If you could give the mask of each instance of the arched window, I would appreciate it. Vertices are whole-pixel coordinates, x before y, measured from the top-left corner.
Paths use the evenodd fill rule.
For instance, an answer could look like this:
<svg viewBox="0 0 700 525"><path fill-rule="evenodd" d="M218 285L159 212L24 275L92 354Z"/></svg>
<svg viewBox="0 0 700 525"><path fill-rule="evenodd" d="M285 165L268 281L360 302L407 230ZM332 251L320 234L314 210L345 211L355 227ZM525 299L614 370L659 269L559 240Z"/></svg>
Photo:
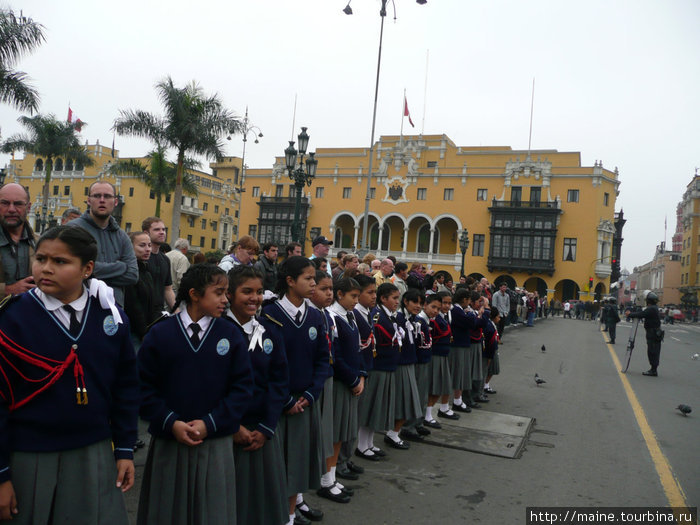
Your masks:
<svg viewBox="0 0 700 525"><path fill-rule="evenodd" d="M75 169L78 171L82 171L84 168L83 164L79 161L76 164Z"/></svg>
<svg viewBox="0 0 700 525"><path fill-rule="evenodd" d="M58 157L55 161L54 166L55 164L55 171L63 171L63 159L59 158Z"/></svg>
<svg viewBox="0 0 700 525"><path fill-rule="evenodd" d="M425 224L419 228L417 239L417 247L416 251L419 253L439 253L440 237L440 232L438 227L435 228L432 251L429 250L430 240L430 224Z"/></svg>
<svg viewBox="0 0 700 525"><path fill-rule="evenodd" d="M334 235L334 247L339 248L343 247L342 241L343 237L342 234L342 230L340 227L336 227L336 229Z"/></svg>
<svg viewBox="0 0 700 525"><path fill-rule="evenodd" d="M68 171L73 171L74 169L74 164L72 159L67 159L66 161L65 170Z"/></svg>
<svg viewBox="0 0 700 525"><path fill-rule="evenodd" d="M35 163L35 165L34 167L35 171L43 171L44 167L44 164L42 159L40 158L38 158Z"/></svg>
<svg viewBox="0 0 700 525"><path fill-rule="evenodd" d="M370 250L377 250L379 233L378 223L374 223L370 228L370 240L369 242L370 246ZM380 249L383 250L388 251L390 243L390 230L388 226L384 224L382 235L382 245Z"/></svg>

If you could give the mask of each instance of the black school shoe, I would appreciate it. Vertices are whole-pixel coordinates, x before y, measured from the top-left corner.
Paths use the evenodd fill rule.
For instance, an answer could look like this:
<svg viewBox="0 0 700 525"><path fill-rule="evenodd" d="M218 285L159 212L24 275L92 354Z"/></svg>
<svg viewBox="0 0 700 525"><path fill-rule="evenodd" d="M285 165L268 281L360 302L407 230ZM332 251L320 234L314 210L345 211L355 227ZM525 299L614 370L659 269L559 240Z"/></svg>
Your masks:
<svg viewBox="0 0 700 525"><path fill-rule="evenodd" d="M654 377L658 376L657 371L654 369L650 369L650 370L643 372L642 375L646 376L650 376Z"/></svg>
<svg viewBox="0 0 700 525"><path fill-rule="evenodd" d="M357 473L353 472L345 465L339 465L336 470L336 477L343 479L353 481L359 480L359 476Z"/></svg>
<svg viewBox="0 0 700 525"><path fill-rule="evenodd" d="M364 467L362 467L353 463L353 462L349 460L346 463L347 468L352 472L358 474L363 474L365 471Z"/></svg>
<svg viewBox="0 0 700 525"><path fill-rule="evenodd" d="M422 436L426 436L431 434L431 431L426 428L421 424L421 425L416 426L416 430L418 434Z"/></svg>
<svg viewBox="0 0 700 525"><path fill-rule="evenodd" d="M380 461L382 457L375 453L370 455L366 454L367 451L361 451L357 448L355 451L355 456L371 461ZM370 450L372 449L367 449Z"/></svg>
<svg viewBox="0 0 700 525"><path fill-rule="evenodd" d="M490 388L485 388L484 391L485 393L490 394L495 394L498 392Z"/></svg>
<svg viewBox="0 0 700 525"><path fill-rule="evenodd" d="M463 406L453 404L452 409L453 411L457 412L470 413L471 409L467 404L463 403Z"/></svg>
<svg viewBox="0 0 700 525"><path fill-rule="evenodd" d="M441 411L443 410L438 410L438 417L447 419L452 420L457 420L461 417L459 415L455 413L449 414L446 412Z"/></svg>
<svg viewBox="0 0 700 525"><path fill-rule="evenodd" d="M350 503L350 496L346 494L342 491L338 494L334 494L331 490L333 486L329 487L322 487L317 490L317 496L321 497L337 503Z"/></svg>
<svg viewBox="0 0 700 525"><path fill-rule="evenodd" d="M419 442L423 441L423 437L415 430L411 429L405 429L405 428L400 431L399 436L403 439L410 441Z"/></svg>
<svg viewBox="0 0 700 525"><path fill-rule="evenodd" d="M312 522L301 514L301 512L297 509L295 509L294 525L311 525Z"/></svg>
<svg viewBox="0 0 700 525"><path fill-rule="evenodd" d="M429 427L435 429L442 429L442 427L440 423L433 419L434 420L428 421L424 421L423 424L424 426Z"/></svg>
<svg viewBox="0 0 700 525"><path fill-rule="evenodd" d="M302 500L302 503L296 505L296 510L304 517L311 521L322 521L324 514L320 509L315 509L309 506L306 502ZM300 508L305 505L307 506L308 510L304 510Z"/></svg>
<svg viewBox="0 0 700 525"><path fill-rule="evenodd" d="M410 445L401 440L397 442L393 440L390 437L386 436L384 438L385 443L394 448L400 450L408 450L410 447Z"/></svg>

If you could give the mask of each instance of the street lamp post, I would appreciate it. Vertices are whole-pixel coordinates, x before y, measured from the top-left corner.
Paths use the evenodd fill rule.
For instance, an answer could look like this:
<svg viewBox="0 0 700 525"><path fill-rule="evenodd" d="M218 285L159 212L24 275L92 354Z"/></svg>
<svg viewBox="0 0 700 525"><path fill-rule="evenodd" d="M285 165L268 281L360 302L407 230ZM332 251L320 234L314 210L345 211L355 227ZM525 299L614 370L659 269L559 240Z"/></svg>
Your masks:
<svg viewBox="0 0 700 525"><path fill-rule="evenodd" d="M238 181L238 188L236 188L238 195L238 200L236 224L236 237L240 237L240 228L242 199L242 194L245 190L243 187L243 182L245 178L245 174L246 166L245 162L246 148L249 133L253 131L254 143L259 143L258 138L262 138L263 134L258 127L250 124L248 116L248 107L246 107L246 111L243 123L243 140L242 161L241 170Z"/></svg>
<svg viewBox="0 0 700 525"><path fill-rule="evenodd" d="M464 275L465 267L465 256L469 246L469 239L468 232L465 227L460 233L458 238L460 250L462 255L461 262L461 269L460 276Z"/></svg>
<svg viewBox="0 0 700 525"><path fill-rule="evenodd" d="M310 186L315 176L318 162L315 158L315 152L309 152L309 158L304 162L310 136L306 133L307 127L301 127L302 131L298 136L298 140L299 152L294 147L294 141L289 141L289 146L284 150L286 167L288 171L290 179L294 181L296 191L296 195L294 213L294 219L291 227L292 239L296 242L302 243L304 237L301 226L300 214L301 208L301 198L303 190L306 185ZM306 171L303 168L305 163Z"/></svg>

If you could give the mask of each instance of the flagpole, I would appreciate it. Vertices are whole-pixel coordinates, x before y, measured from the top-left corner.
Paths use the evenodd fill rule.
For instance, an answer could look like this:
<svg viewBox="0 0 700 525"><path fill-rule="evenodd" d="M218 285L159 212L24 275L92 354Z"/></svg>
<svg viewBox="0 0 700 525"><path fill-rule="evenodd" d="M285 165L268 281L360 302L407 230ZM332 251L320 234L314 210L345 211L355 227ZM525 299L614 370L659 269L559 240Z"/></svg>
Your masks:
<svg viewBox="0 0 700 525"><path fill-rule="evenodd" d="M404 96L402 108L402 113L400 131L400 137L399 144L402 144L403 132L403 125L405 118L406 98L406 90L404 87Z"/></svg>
<svg viewBox="0 0 700 525"><path fill-rule="evenodd" d="M293 119L291 133L291 139L289 140L293 140L294 138L295 121L296 117L297 99L297 93L295 93L294 106L293 115Z"/></svg>
<svg viewBox="0 0 700 525"><path fill-rule="evenodd" d="M528 153L528 158L530 155L531 146L532 126L533 119L534 103L535 78L533 76L532 90L531 101L531 105L530 126L529 130Z"/></svg>
<svg viewBox="0 0 700 525"><path fill-rule="evenodd" d="M421 132L421 137L424 133L425 119L426 112L427 94L428 75L429 55L429 49L427 49L426 52L425 80L424 83L424 99L423 114Z"/></svg>

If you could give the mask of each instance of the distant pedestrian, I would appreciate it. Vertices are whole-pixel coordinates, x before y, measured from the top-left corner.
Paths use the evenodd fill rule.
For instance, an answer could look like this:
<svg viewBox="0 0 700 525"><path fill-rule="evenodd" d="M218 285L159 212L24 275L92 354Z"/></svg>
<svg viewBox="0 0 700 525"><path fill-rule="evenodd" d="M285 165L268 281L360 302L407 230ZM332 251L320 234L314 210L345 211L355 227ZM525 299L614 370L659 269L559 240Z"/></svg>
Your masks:
<svg viewBox="0 0 700 525"><path fill-rule="evenodd" d="M636 312L625 311L629 318L639 318L644 320L644 326L646 334L647 348L648 359L651 367L648 371L642 373L643 375L656 377L660 359L661 343L663 339L664 332L660 329L661 324L657 305L658 301L658 296L653 292L649 292L646 297L646 309Z"/></svg>
<svg viewBox="0 0 700 525"><path fill-rule="evenodd" d="M186 255L189 250L189 243L186 239L180 238L174 242L173 249L166 253L170 263L171 276L173 293L177 295L182 277L190 266L190 263Z"/></svg>

